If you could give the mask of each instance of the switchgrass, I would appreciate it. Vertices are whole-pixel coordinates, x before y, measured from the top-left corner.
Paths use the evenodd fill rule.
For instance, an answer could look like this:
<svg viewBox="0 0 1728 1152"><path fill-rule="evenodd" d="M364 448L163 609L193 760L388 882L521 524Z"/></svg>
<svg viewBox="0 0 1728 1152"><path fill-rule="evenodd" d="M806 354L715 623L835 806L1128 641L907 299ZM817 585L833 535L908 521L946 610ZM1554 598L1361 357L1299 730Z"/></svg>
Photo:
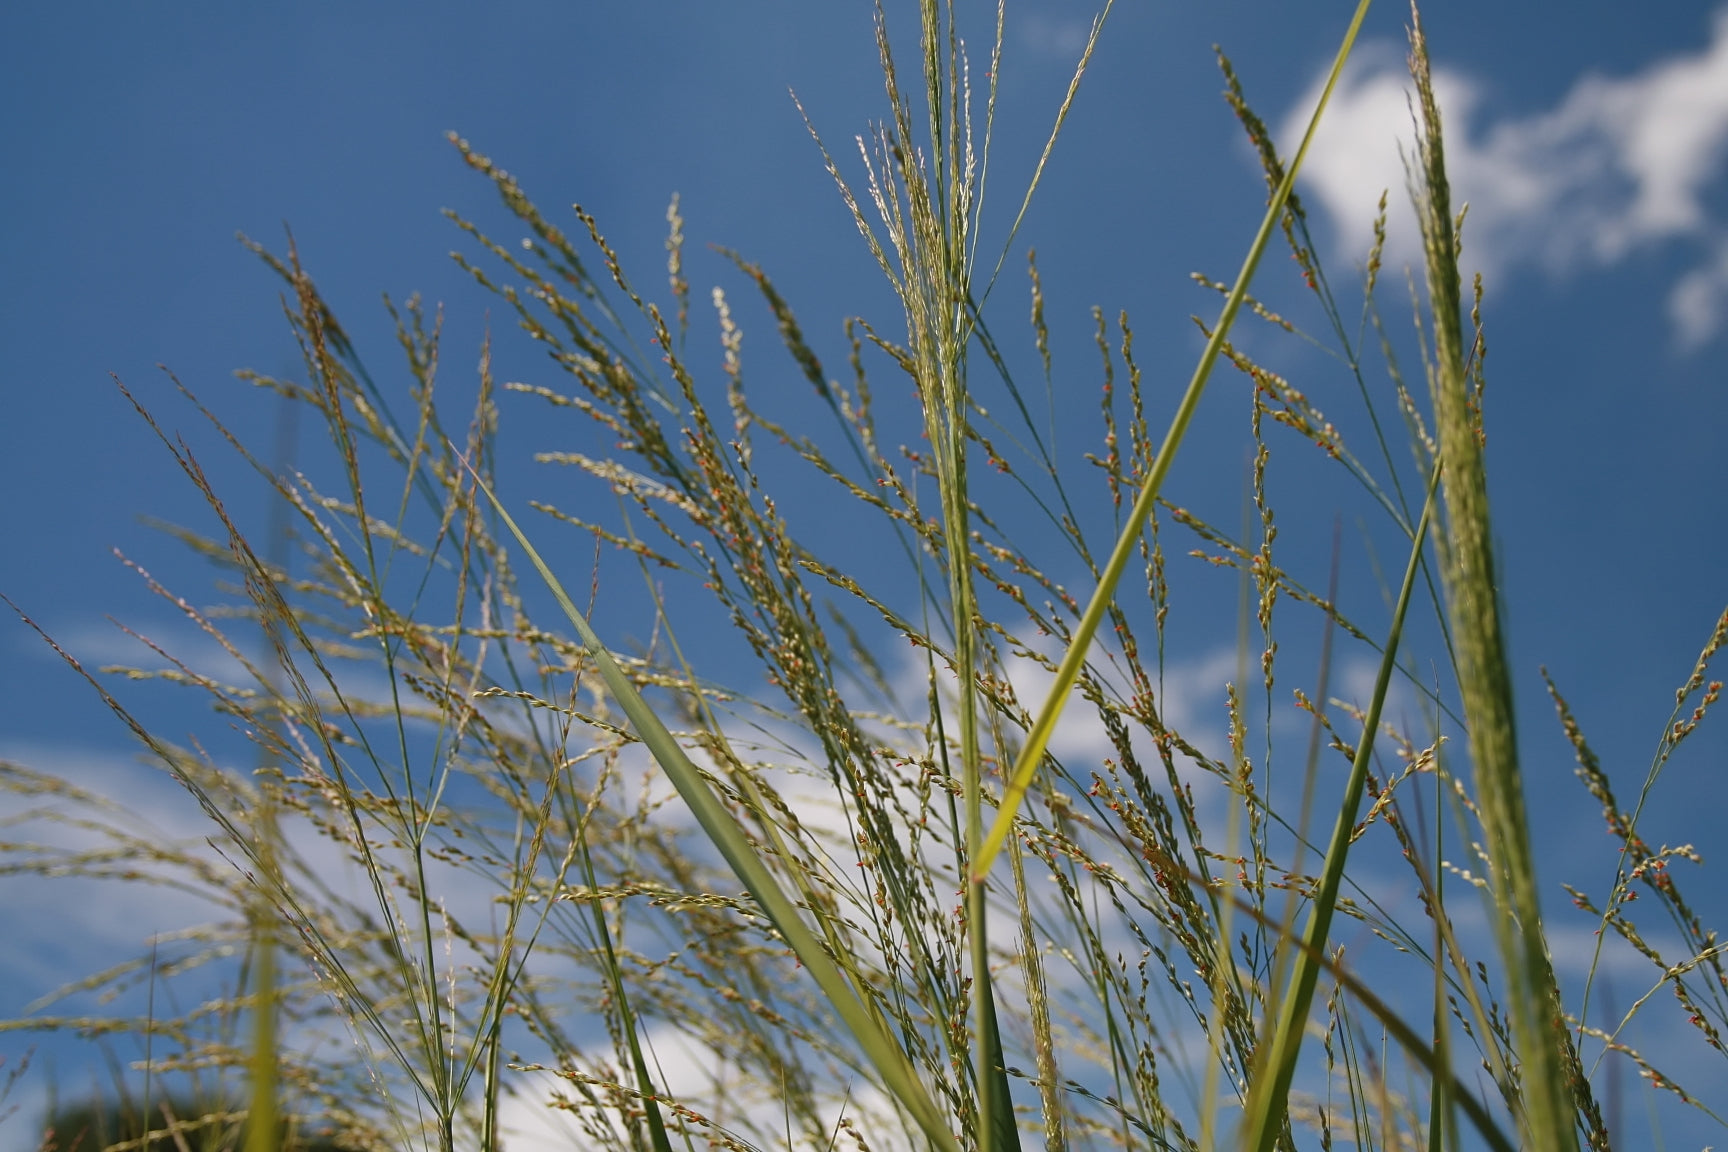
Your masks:
<svg viewBox="0 0 1728 1152"><path fill-rule="evenodd" d="M1466 321L1439 116L1418 19L1410 40L1421 144L1412 165L1428 287L1419 316L1428 395L1408 389L1377 306L1384 200L1354 333L1313 246L1295 187L1308 136L1286 162L1222 56L1228 98L1266 165L1268 209L1224 296L1187 390L1161 418L1127 318L1095 313L1102 388L1097 450L1077 477L1032 418L1022 361L986 309L1051 150L1047 145L1006 237L982 235L1004 16L998 7L987 90L978 95L952 8L921 0L918 68L902 74L877 11L887 116L860 144L862 180L820 150L866 245L903 306L903 332L848 320L848 373L831 373L763 269L731 257L832 426L794 429L752 398L735 302L713 289L718 353L695 351L678 201L669 209L668 305L652 302L581 207L572 236L466 140L452 142L531 235L518 248L457 217L478 254L457 259L546 353L547 383L496 383L487 341L465 429L446 402L441 325L414 301L393 312L409 385L399 395L376 382L295 252L269 255L305 365L301 380L245 376L312 414L330 436L334 479L277 473L203 412L291 509L299 555L260 555L187 445L138 409L216 515L215 536L181 535L238 581L234 604L202 609L138 574L225 653L221 668L177 660L127 673L191 686L257 751L254 771L224 749L162 740L93 672L88 680L210 816L219 859L137 835L113 800L18 765L0 775L26 822L76 829L72 848L25 837L4 844L7 872L171 885L212 898L228 917L60 991L56 1000L220 977L230 988L190 1009L28 1016L5 1027L148 1037L146 1095L194 1074L249 1103L132 1137L131 1147L287 1147L302 1132L352 1148L501 1148L524 1115L549 1111L572 1147L1286 1148L1609 1147L1593 1087L1621 1060L1707 1113L1646 1055L1569 1011L1551 967L1523 799L1485 473L1480 289ZM1712 1048L1728 1023L1728 982L1716 943L1637 826L1651 784L1721 691L1707 669L1728 635L1725 613L1684 685L1636 808L1623 811L1557 688L1562 727L1622 849L1612 889L1574 899L1645 956ZM1380 628L1280 566L1274 449L1334 459L1408 551ZM1250 469L1242 532L1230 533L1166 498L1164 485L1219 357L1248 385ZM1331 420L1236 337L1244 307L1271 335L1296 329L1249 291L1262 255L1282 234L1361 411ZM496 469L500 422L526 404L601 432L612 453L553 452L618 510L536 501L538 524ZM1239 582L1236 675L1193 717L1182 704L1198 661L1176 652L1183 546ZM824 560L833 536L800 527L775 497L776 476L830 491L829 519L892 561L862 572ZM1324 632L1316 692L1293 691L1309 733L1286 750L1280 641L1307 623ZM560 555L570 526L635 566L642 593L578 578ZM760 670L693 666L681 636L717 618ZM1328 696L1335 633L1379 668L1366 702ZM1681 953L1647 943L1627 909L1640 885L1672 916ZM1054 388L1046 301L1033 264L1031 345ZM1110 8L1106 3L1055 121L1060 132ZM1368 4L1363 0L1344 34L1326 89L1339 78ZM1485 917L1486 934L1455 915L1458 889ZM1363 346L1371 333L1387 375L1374 380ZM1386 722L1395 689L1418 719ZM225 619L263 629L264 655ZM1086 604L1057 579L1078 572ZM1402 421L1407 453L1382 434Z"/></svg>

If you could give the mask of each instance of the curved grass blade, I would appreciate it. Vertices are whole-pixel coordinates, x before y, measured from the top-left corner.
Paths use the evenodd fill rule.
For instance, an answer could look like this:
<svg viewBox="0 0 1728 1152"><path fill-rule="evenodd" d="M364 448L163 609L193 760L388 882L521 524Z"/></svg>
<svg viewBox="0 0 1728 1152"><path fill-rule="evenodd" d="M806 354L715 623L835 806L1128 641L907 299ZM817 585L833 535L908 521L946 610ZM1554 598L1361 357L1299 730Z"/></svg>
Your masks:
<svg viewBox="0 0 1728 1152"><path fill-rule="evenodd" d="M1283 215L1297 175L1372 0L1359 0L1302 141L1274 194L1229 295L1122 532L1112 552L1018 758L990 832L971 866L974 880L985 876L1012 828L1014 817L1046 750L1057 723L1083 667L1092 642L1114 596L1115 588L1137 546L1139 536L1155 505L1163 481L1188 428L1214 364L1233 323L1264 250Z"/></svg>
<svg viewBox="0 0 1728 1152"><path fill-rule="evenodd" d="M858 996L753 848L743 829L707 785L696 766L622 671L546 563L486 483L470 465L470 474L541 576L595 662L608 689L713 844L815 981L894 1097L941 1152L959 1152L959 1146L938 1108L902 1052Z"/></svg>
<svg viewBox="0 0 1728 1152"><path fill-rule="evenodd" d="M1335 979L1353 998L1364 1006L1401 1050L1429 1074L1432 1083L1444 1077L1449 1101L1467 1118L1491 1152L1517 1152L1517 1147L1473 1093L1470 1087L1428 1043L1360 978L1340 963L1325 955L1323 948L1311 948L1304 940L1286 940L1289 944L1302 952L1304 958ZM1230 896L1236 910L1272 932L1281 935L1289 931L1241 896ZM1185 876L1190 883L1203 883L1204 879L1179 862L1166 859L1159 862L1173 872Z"/></svg>
<svg viewBox="0 0 1728 1152"><path fill-rule="evenodd" d="M1250 1152L1269 1152L1283 1128L1287 1101L1321 965L1316 961L1324 952L1364 789L1384 701L1394 669L1406 612L1421 562L1435 502L1441 468L1436 467L1431 477L1426 501L1416 531L1366 717L1313 902L1288 992L1283 997L1277 1024L1259 1059L1244 1124L1245 1137L1240 1146Z"/></svg>

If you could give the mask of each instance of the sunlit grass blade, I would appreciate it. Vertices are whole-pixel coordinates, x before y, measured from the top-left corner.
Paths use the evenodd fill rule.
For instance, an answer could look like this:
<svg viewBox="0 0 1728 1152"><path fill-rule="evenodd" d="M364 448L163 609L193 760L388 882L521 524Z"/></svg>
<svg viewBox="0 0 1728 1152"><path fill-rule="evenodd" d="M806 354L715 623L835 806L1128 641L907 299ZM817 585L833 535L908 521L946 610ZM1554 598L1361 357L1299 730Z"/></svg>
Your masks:
<svg viewBox="0 0 1728 1152"><path fill-rule="evenodd" d="M960 1151L936 1104L917 1077L903 1053L861 1001L750 844L747 835L702 778L701 773L615 661L551 569L478 473L470 474L529 559L576 630L600 672L605 685L710 840L805 967L892 1094L936 1146L947 1152Z"/></svg>
<svg viewBox="0 0 1728 1152"><path fill-rule="evenodd" d="M1140 535L1155 505L1164 480L1196 410L1212 368L1224 344L1265 249L1280 222L1298 173L1372 1L1359 0L1299 147L1272 199L1156 456L1127 521L1100 576L1099 583L1075 631L1015 765L990 832L971 867L974 878L985 876L1011 830L1014 818L1042 759L1128 562L1137 550Z"/></svg>
<svg viewBox="0 0 1728 1152"><path fill-rule="evenodd" d="M1396 665L1405 616L1423 556L1441 470L1436 468L1417 527L1366 716L1302 939L1288 991L1282 996L1277 1024L1259 1052L1244 1124L1242 1147L1250 1152L1269 1152L1283 1128L1288 1094L1295 1071L1320 970L1317 960L1326 945L1367 778L1384 702Z"/></svg>

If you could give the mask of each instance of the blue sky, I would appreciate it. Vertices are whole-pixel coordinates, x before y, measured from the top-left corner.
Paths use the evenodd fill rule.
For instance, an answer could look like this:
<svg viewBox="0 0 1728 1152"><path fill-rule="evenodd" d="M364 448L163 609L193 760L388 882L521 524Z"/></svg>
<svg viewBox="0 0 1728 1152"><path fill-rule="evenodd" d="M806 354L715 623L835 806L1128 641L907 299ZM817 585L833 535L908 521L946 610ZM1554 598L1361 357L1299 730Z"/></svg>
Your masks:
<svg viewBox="0 0 1728 1152"><path fill-rule="evenodd" d="M543 363L445 254L462 241L441 208L499 223L492 188L465 168L442 134L453 128L512 171L547 210L576 199L593 212L640 280L658 283L667 197L681 194L697 300L717 281L743 300L743 285L702 244L732 247L767 268L830 363L842 362L841 317L899 318L786 94L791 87L838 156L882 106L866 4L644 0L632 3L476 5L13 5L0 16L0 88L10 127L0 178L0 475L0 590L96 664L123 650L105 616L167 627L163 609L109 553L116 546L195 600L209 589L209 572L138 518L200 523L198 500L111 383L111 372L193 438L238 507L262 522L264 491L207 442L154 365L165 362L254 444L269 445L276 407L230 379L234 368L291 373L296 363L269 272L233 239L239 230L277 249L289 224L304 260L377 369L395 352L379 293L445 302L450 362L472 362L491 308L504 378L544 378ZM1629 788L1641 773L1681 680L1728 596L1724 358L1728 350L1728 11L1707 3L1519 5L1467 1L1438 5L1428 18L1459 198L1471 201L1466 258L1488 276L1490 458L1534 804L1552 896L1580 820L1605 852L1535 678L1545 663L1568 691L1598 751ZM1185 379L1197 347L1188 315L1215 310L1187 273L1232 274L1264 195L1252 157L1222 100L1210 45L1222 43L1287 150L1350 7L1232 0L1207 5L1119 4L1007 270L996 324L1024 342L1024 249L1037 245L1054 338L1090 414L1095 399L1089 306L1131 310L1140 349L1168 391ZM1394 138L1407 124L1400 83L1405 9L1389 2L1375 9L1304 186L1327 263L1341 282L1361 259L1378 190L1403 186ZM0 755L140 790L163 820L193 819L134 767L124 730L24 627L0 621ZM1000 237L1071 70L1093 7L1071 0L1010 2L994 193ZM68 933L33 928L27 945L0 944L0 1012L25 1004L53 974L102 960L67 934L122 947L151 929L71 909ZM1653 842L1695 842L1714 868L1724 742L1706 731L1663 784ZM1171 496L1232 520L1240 493L1239 419L1204 419ZM1271 343L1255 345L1324 407L1348 404L1321 357ZM758 310L743 318L762 395L801 388ZM560 447L559 433L525 402L504 412L506 452ZM171 736L209 723L198 706L143 693ZM12 881L0 896L0 921L52 906ZM1293 298L1293 269L1279 256L1262 273L1272 299ZM1391 255L1408 258L1410 231L1395 216ZM522 500L543 480L524 465L512 474ZM1223 379L1207 403L1229 407ZM1093 429L1075 419L1075 451ZM901 34L914 21L888 5Z"/></svg>

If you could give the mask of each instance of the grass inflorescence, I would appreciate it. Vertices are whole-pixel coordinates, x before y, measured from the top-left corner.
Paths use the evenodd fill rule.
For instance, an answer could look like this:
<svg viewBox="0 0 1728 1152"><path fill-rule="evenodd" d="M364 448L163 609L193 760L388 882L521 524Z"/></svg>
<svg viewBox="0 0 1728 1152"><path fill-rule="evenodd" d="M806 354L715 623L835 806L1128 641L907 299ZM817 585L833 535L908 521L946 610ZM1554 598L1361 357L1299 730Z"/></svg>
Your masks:
<svg viewBox="0 0 1728 1152"><path fill-rule="evenodd" d="M102 671L189 686L252 745L253 760L160 738L95 670L62 652L210 816L215 854L137 834L115 800L20 765L0 764L0 782L30 821L77 834L0 842L9 876L88 876L200 894L223 918L65 987L8 1028L147 1038L143 1096L117 1067L110 1102L57 1113L41 1146L137 1148L501 1148L523 1116L546 1111L579 1148L1054 1148L1609 1147L1595 1086L1621 1064L1714 1117L1649 1056L1614 1031L1585 1024L1593 982L1574 1011L1552 971L1521 780L1484 457L1481 293L1466 313L1440 121L1419 17L1410 38L1419 146L1410 168L1424 252L1426 397L1406 387L1376 305L1386 201L1365 266L1363 323L1347 324L1295 193L1308 138L1282 157L1221 52L1227 99L1264 165L1269 201L1233 281L1197 280L1224 299L1181 396L1155 395L1127 313L1094 312L1102 389L1096 445L1077 474L1049 443L1011 338L987 307L1052 151L1046 145L1006 236L983 235L1003 30L1001 8L982 92L949 5L920 0L918 67L902 70L876 12L888 114L844 165L810 128L865 245L903 307L895 322L847 320L846 371L833 373L763 268L726 254L830 420L826 431L792 427L752 396L739 301L712 290L717 348L699 346L678 199L670 204L666 306L632 279L591 213L561 227L466 139L451 142L530 236L514 247L456 216L474 251L456 259L546 354L542 379L499 384L485 345L471 409L454 416L441 380L443 326L416 301L391 309L409 384L399 395L378 384L294 249L268 253L304 363L300 379L244 376L319 421L333 446L333 476L290 475L256 458L194 397L196 408L273 487L299 550L254 548L187 443L138 410L216 515L216 533L180 535L232 577L233 602L203 608L138 575L224 653L223 673L160 649L161 667ZM1637 831L1649 787L1721 694L1708 669L1728 634L1725 614L1684 683L1636 807L1625 810L1556 686L1561 727L1620 847L1613 886L1573 899L1646 959L1712 1049L1728 1026L1722 951L1667 868L1691 849L1652 849ZM1358 486L1406 549L1384 625L1340 604L1335 565L1326 593L1281 566L1279 454L1320 452ZM1251 395L1243 524L1234 532L1178 503L1165 484L1216 365ZM498 474L501 423L526 405L602 432L612 451L555 451L539 459L587 477L572 496L526 502ZM1192 705L1194 661L1177 652L1184 550L1239 586L1235 674ZM1298 329L1293 307L1312 309L1362 406L1330 418L1249 349ZM848 571L774 496L790 469L894 563ZM620 592L560 560L570 530L624 559L643 591ZM1277 311L1250 283L1279 236L1295 258L1308 299ZM718 618L760 671L694 666L682 637ZM1358 648L1378 670L1366 700L1329 697L1334 643ZM1055 389L1048 300L1031 261L1031 352ZM1305 623L1325 636L1311 696L1279 647ZM1628 905L1643 890L1669 914L1684 955L1645 939ZM1104 5L1055 120L1053 146L1107 23ZM213 977L227 990L188 1009L170 990ZM1342 74L1368 1L1343 32L1326 91ZM1292 697L1305 724L1290 748L1275 718ZM1371 326L1389 381L1373 381L1362 346ZM142 1017L102 1007L146 989ZM1487 933L1452 910L1482 899Z"/></svg>

